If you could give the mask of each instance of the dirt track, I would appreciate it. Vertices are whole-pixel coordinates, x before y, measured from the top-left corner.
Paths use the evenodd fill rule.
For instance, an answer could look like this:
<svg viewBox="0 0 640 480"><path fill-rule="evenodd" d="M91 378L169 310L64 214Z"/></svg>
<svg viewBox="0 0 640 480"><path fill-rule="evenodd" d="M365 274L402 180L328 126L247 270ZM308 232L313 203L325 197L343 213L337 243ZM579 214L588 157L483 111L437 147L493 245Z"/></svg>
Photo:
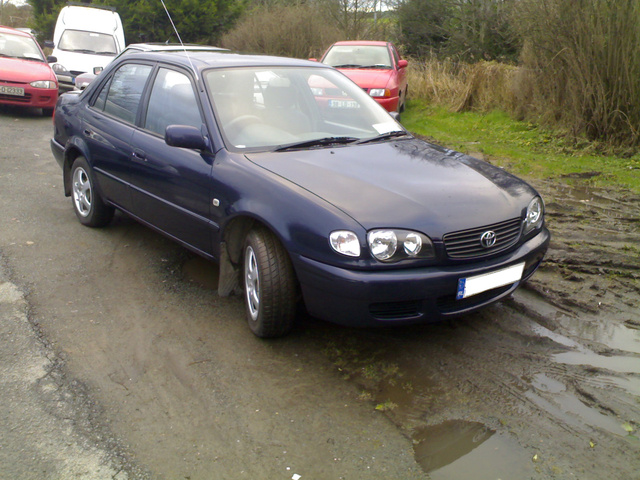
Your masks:
<svg viewBox="0 0 640 480"><path fill-rule="evenodd" d="M49 151L50 120L6 110L0 113L0 188L2 192L0 250L13 282L27 293L30 321L55 353L61 381L79 385L95 407L96 432L110 438L131 465L130 479L144 474L151 478L292 478L295 473L306 479L342 478L565 479L640 478L640 313L640 197L618 192L599 192L580 186L585 180L534 182L545 198L553 241L547 260L528 285L511 298L480 313L444 324L385 330L352 330L301 317L291 337L266 343L253 337L244 323L240 299L220 299L214 290L217 268L120 214L107 229L93 230L79 226L61 188L61 174ZM19 139L8 146L3 139Z"/></svg>

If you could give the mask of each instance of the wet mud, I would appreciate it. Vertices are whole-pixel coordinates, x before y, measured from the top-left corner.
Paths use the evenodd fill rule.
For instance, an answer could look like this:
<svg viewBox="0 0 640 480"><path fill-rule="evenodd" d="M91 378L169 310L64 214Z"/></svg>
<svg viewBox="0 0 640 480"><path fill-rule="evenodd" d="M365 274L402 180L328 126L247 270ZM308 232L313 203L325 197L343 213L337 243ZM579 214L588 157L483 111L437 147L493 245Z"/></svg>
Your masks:
<svg viewBox="0 0 640 480"><path fill-rule="evenodd" d="M363 399L388 414L413 442L416 460L433 479L490 478L640 478L640 257L640 198L627 193L597 190L584 185L569 186L552 181L537 184L547 203L547 222L554 237L547 258L535 276L510 298L481 312L443 324L332 338L327 353L345 378L361 386Z"/></svg>

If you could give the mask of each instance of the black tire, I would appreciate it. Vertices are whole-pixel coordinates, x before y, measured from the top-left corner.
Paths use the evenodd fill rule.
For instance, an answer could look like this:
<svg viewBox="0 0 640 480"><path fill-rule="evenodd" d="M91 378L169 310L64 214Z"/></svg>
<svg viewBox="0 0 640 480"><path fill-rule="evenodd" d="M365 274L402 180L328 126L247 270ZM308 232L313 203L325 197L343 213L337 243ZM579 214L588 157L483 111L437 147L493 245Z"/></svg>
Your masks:
<svg viewBox="0 0 640 480"><path fill-rule="evenodd" d="M406 101L408 93L408 87L407 87L404 92L401 96L401 104L399 108L399 113L403 113L405 111L406 105Z"/></svg>
<svg viewBox="0 0 640 480"><path fill-rule="evenodd" d="M80 156L74 160L71 170L71 194L75 213L78 219L83 225L91 227L102 227L107 225L112 220L114 213L114 208L106 205L96 190L96 184L92 169L84 157Z"/></svg>
<svg viewBox="0 0 640 480"><path fill-rule="evenodd" d="M295 320L297 289L297 283L291 262L287 252L274 234L264 227L259 227L252 230L247 236L245 242L243 263L244 293L244 298L247 320L252 331L256 336L263 338L270 338L282 336L290 331Z"/></svg>

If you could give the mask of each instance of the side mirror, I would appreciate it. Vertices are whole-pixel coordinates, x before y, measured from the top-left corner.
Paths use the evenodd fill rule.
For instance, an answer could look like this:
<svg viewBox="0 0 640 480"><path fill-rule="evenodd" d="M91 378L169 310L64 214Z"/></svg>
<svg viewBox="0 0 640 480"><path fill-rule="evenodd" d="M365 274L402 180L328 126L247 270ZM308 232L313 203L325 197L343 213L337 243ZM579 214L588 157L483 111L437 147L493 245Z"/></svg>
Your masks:
<svg viewBox="0 0 640 480"><path fill-rule="evenodd" d="M55 45L53 41L51 40L48 40L44 41L44 46L48 48L55 48Z"/></svg>
<svg viewBox="0 0 640 480"><path fill-rule="evenodd" d="M165 142L170 146L190 149L205 150L208 148L207 142L200 129L192 126L180 125L170 125L166 127L165 134Z"/></svg>
<svg viewBox="0 0 640 480"><path fill-rule="evenodd" d="M401 120L401 116L399 112L393 111L394 112L389 112L390 116L395 120L398 122L402 121Z"/></svg>
<svg viewBox="0 0 640 480"><path fill-rule="evenodd" d="M398 67L399 69L406 68L408 65L408 61L403 59L398 61Z"/></svg>
<svg viewBox="0 0 640 480"><path fill-rule="evenodd" d="M57 63L57 61L58 61L56 56L47 56L47 63Z"/></svg>
<svg viewBox="0 0 640 480"><path fill-rule="evenodd" d="M99 67L94 67L93 70L94 75L98 75L100 73L104 70L104 67L98 66Z"/></svg>

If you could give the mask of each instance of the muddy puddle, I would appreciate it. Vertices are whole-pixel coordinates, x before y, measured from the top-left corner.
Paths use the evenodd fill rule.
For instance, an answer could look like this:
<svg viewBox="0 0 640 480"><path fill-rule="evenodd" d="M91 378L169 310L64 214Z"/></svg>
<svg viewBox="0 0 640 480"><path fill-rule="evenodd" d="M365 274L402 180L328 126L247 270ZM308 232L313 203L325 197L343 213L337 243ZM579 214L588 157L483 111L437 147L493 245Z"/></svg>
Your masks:
<svg viewBox="0 0 640 480"><path fill-rule="evenodd" d="M441 324L383 330L355 330L309 321L295 334L307 350L322 353L342 379L355 385L360 392L357 400L386 416L413 442L415 460L432 479L607 478L640 478L640 336L640 198L621 193L605 192L585 186L569 186L548 182L538 186L547 202L548 222L554 238L546 261L534 278L511 298L481 312ZM185 262L181 271L186 279L208 289L216 289L216 265L194 257Z"/></svg>
<svg viewBox="0 0 640 480"><path fill-rule="evenodd" d="M533 473L533 467L527 468L530 459L527 452L510 438L496 433L480 423L452 420L419 430L414 437L414 450L416 460L432 480L460 479L495 480L496 478L511 479L527 477Z"/></svg>

